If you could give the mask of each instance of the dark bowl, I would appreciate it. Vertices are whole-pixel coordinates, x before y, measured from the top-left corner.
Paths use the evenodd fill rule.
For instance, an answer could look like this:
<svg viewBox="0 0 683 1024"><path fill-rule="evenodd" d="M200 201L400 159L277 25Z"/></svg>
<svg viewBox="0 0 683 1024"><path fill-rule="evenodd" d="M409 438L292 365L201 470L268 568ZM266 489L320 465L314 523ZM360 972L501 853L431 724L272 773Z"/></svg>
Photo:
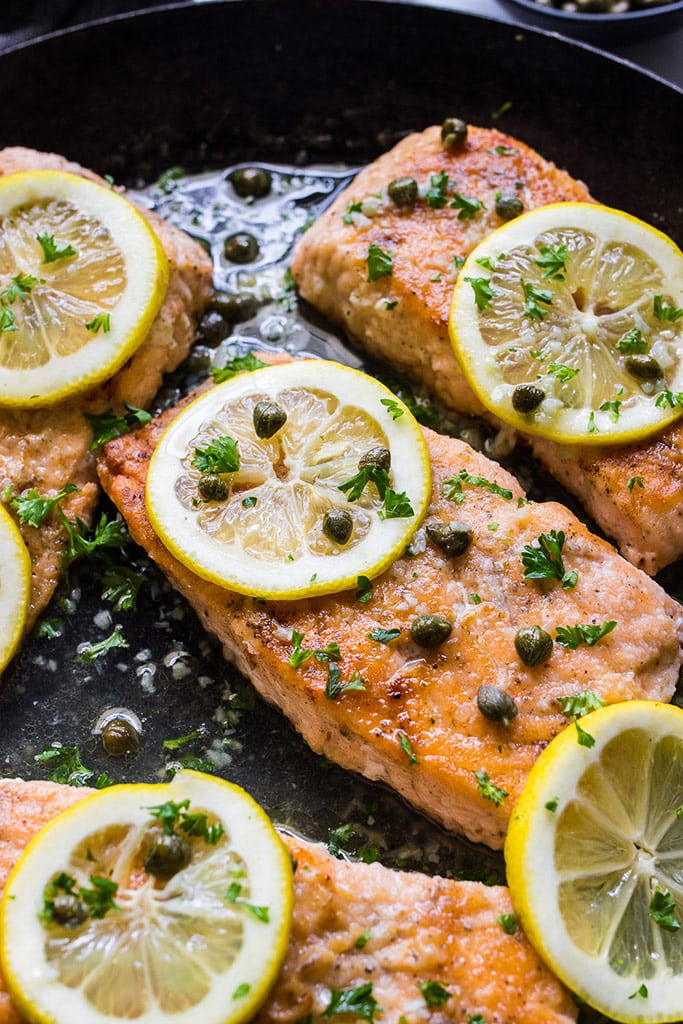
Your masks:
<svg viewBox="0 0 683 1024"><path fill-rule="evenodd" d="M608 44L654 36L672 30L683 23L683 0L678 0L648 9L617 14L579 13L568 12L540 5L536 0L503 0L512 9L523 8L528 14L524 16L526 22L546 29L553 29L563 34L591 42Z"/></svg>

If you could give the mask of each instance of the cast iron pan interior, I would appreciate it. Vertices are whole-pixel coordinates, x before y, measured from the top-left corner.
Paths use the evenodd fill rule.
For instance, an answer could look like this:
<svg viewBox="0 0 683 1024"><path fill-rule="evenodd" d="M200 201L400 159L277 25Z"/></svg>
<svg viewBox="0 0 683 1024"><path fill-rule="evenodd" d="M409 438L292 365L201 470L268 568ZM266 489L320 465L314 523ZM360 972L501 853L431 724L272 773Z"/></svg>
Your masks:
<svg viewBox="0 0 683 1024"><path fill-rule="evenodd" d="M359 164L378 155L404 133L455 115L513 133L590 184L595 196L655 223L683 243L683 208L680 191L682 92L597 52L532 30L436 9L358 0L240 0L202 5L176 5L59 34L0 55L1 143L56 151L130 185L149 183L172 164L199 171L246 160ZM383 790L361 783L313 755L275 712L261 705L219 721L241 705L235 676L189 614L176 618L180 603L147 568L152 581L137 615L121 616L131 648L101 665L78 666L74 652L103 602L86 573L75 579L84 589L77 609L52 606L65 631L58 642L33 637L5 675L0 701L0 774L43 778L47 771L33 756L52 741L79 745L83 760L98 772L105 769L121 781L164 778L162 740L199 730L201 737L184 749L202 754L211 743L226 754L221 773L248 787L273 815L320 839L344 819L358 823L357 841L378 842L380 855L391 864L399 855L421 865L428 849L447 849L433 865L446 874L466 863L469 874L500 873L500 859L447 839ZM143 745L137 756L113 763L90 732L100 709L119 705L130 707L144 720ZM160 666L154 689L144 691L135 672L147 647ZM189 674L173 673L171 651L183 650ZM508 102L511 108L496 120L492 114Z"/></svg>

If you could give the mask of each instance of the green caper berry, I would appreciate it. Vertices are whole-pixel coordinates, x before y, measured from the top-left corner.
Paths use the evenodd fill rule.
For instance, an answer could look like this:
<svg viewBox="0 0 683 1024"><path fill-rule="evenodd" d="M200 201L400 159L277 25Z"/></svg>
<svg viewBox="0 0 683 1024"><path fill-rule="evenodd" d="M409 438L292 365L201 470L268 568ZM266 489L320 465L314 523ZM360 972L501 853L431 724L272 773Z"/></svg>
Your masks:
<svg viewBox="0 0 683 1024"><path fill-rule="evenodd" d="M235 169L230 175L230 180L237 195L243 198L262 198L270 192L272 185L272 174L263 168L255 167Z"/></svg>
<svg viewBox="0 0 683 1024"><path fill-rule="evenodd" d="M661 366L657 360L650 355L644 354L628 355L624 362L625 369L634 377L640 380L647 381L652 381L657 380L663 377L663 371Z"/></svg>
<svg viewBox="0 0 683 1024"><path fill-rule="evenodd" d="M258 306L257 298L249 293L240 293L218 292L210 303L208 308L219 313L228 323L238 323L249 319L256 314Z"/></svg>
<svg viewBox="0 0 683 1024"><path fill-rule="evenodd" d="M469 525L456 521L452 521L448 523L429 524L426 528L428 538L449 557L457 557L463 554L471 544L473 539L473 531Z"/></svg>
<svg viewBox="0 0 683 1024"><path fill-rule="evenodd" d="M387 189L389 197L396 206L405 208L414 206L418 193L418 189L417 182L412 177L404 176L390 181Z"/></svg>
<svg viewBox="0 0 683 1024"><path fill-rule="evenodd" d="M496 198L495 205L496 214L502 219L507 221L515 218L524 212L524 204L517 196L508 194L502 194Z"/></svg>
<svg viewBox="0 0 683 1024"><path fill-rule="evenodd" d="M443 146L448 150L452 149L460 145L465 141L468 131L467 123L458 118L448 118L444 120L441 129L441 138Z"/></svg>
<svg viewBox="0 0 683 1024"><path fill-rule="evenodd" d="M201 498L205 501L224 501L228 498L229 492L229 487L227 483L219 474L204 473L200 475L198 483L198 490Z"/></svg>
<svg viewBox="0 0 683 1024"><path fill-rule="evenodd" d="M411 637L416 644L425 647L434 647L444 642L450 635L452 631L452 622L442 614L422 614L415 618L411 626Z"/></svg>
<svg viewBox="0 0 683 1024"><path fill-rule="evenodd" d="M268 439L272 437L280 430L287 420L287 415L285 411L278 403L269 400L265 400L256 404L253 411L253 422L255 431L258 437L262 439Z"/></svg>
<svg viewBox="0 0 683 1024"><path fill-rule="evenodd" d="M391 455L389 450L383 446L377 446L370 449L362 455L358 463L358 469L363 469L371 466L388 471L391 465Z"/></svg>
<svg viewBox="0 0 683 1024"><path fill-rule="evenodd" d="M158 878L165 879L170 878L189 864L192 856L191 844L187 838L174 832L170 835L155 829L150 837L144 857L144 867L149 873Z"/></svg>
<svg viewBox="0 0 683 1024"><path fill-rule="evenodd" d="M345 545L350 538L353 528L353 519L350 513L344 509L331 508L324 513L322 527L324 534L331 540L340 545Z"/></svg>
<svg viewBox="0 0 683 1024"><path fill-rule="evenodd" d="M202 317L199 324L199 329L203 342L210 347L215 347L229 335L230 331L228 323L223 315L217 310L208 310Z"/></svg>
<svg viewBox="0 0 683 1024"><path fill-rule="evenodd" d="M140 739L137 729L128 719L121 717L116 717L109 720L104 727L101 734L102 743L107 753L116 757L132 754L139 749Z"/></svg>
<svg viewBox="0 0 683 1024"><path fill-rule="evenodd" d="M525 383L516 386L513 392L511 401L514 410L519 413L526 413L531 412L538 408L546 396L545 392L541 389L532 384Z"/></svg>
<svg viewBox="0 0 683 1024"><path fill-rule="evenodd" d="M77 928L88 918L88 908L74 893L61 893L56 896L52 902L50 912L52 919L58 924L66 928Z"/></svg>
<svg viewBox="0 0 683 1024"><path fill-rule="evenodd" d="M484 717L492 721L499 721L506 725L518 714L518 708L513 698L497 686L490 684L482 684L477 690L477 705L480 712Z"/></svg>
<svg viewBox="0 0 683 1024"><path fill-rule="evenodd" d="M223 248L226 258L234 263L242 264L252 262L258 257L260 250L257 239L252 235L246 232L238 232L225 239Z"/></svg>
<svg viewBox="0 0 683 1024"><path fill-rule="evenodd" d="M523 627L517 631L514 642L516 650L522 662L527 666L534 667L548 660L553 650L553 641L551 636L539 626Z"/></svg>

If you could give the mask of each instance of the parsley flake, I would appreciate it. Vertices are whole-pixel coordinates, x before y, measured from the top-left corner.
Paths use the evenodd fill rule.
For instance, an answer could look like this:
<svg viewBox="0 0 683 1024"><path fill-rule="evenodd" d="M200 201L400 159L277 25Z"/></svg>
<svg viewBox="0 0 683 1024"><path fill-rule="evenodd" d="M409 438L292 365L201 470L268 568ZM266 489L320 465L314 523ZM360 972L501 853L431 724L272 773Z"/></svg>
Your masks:
<svg viewBox="0 0 683 1024"><path fill-rule="evenodd" d="M450 999L452 994L446 988L436 981L424 981L419 983L419 987L427 1006L431 1008L435 1008L444 1005Z"/></svg>
<svg viewBox="0 0 683 1024"><path fill-rule="evenodd" d="M512 913L508 914L503 914L496 917L506 935L514 935L517 930L517 913Z"/></svg>
<svg viewBox="0 0 683 1024"><path fill-rule="evenodd" d="M227 436L223 435L213 439L205 449L194 447L194 456L191 463L200 473L212 474L233 473L239 470L240 462L238 447L238 442Z"/></svg>
<svg viewBox="0 0 683 1024"><path fill-rule="evenodd" d="M648 988L643 982L637 990L628 997L629 999L633 999L637 997L646 998L648 997Z"/></svg>
<svg viewBox="0 0 683 1024"><path fill-rule="evenodd" d="M266 367L268 364L262 361L250 352L243 356L237 356L232 359L228 360L222 368L212 368L210 372L215 383L218 384L230 379L242 372L252 372L257 369Z"/></svg>
<svg viewBox="0 0 683 1024"><path fill-rule="evenodd" d="M61 246L55 242L54 235L49 235L45 233L36 235L36 239L40 245L43 253L43 262L46 263L54 262L60 259L78 255L76 251L69 243Z"/></svg>
<svg viewBox="0 0 683 1024"><path fill-rule="evenodd" d="M407 754L409 767L419 763L418 759L413 750L412 745L407 735L400 730L397 735L401 749Z"/></svg>
<svg viewBox="0 0 683 1024"><path fill-rule="evenodd" d="M110 313L98 312L90 322L85 323L85 328L95 334L100 332L105 333L109 333L111 329L111 317Z"/></svg>
<svg viewBox="0 0 683 1024"><path fill-rule="evenodd" d="M3 306L0 310L0 332L12 332L17 330L16 322L14 314L8 307Z"/></svg>
<svg viewBox="0 0 683 1024"><path fill-rule="evenodd" d="M498 294L492 287L489 278L479 277L478 278L466 276L464 280L470 284L474 293L475 302L477 309L481 310L485 309Z"/></svg>
<svg viewBox="0 0 683 1024"><path fill-rule="evenodd" d="M493 784L490 780L487 771L483 770L473 772L477 780L479 792L484 799L493 803L496 807L500 806L509 794L503 789Z"/></svg>
<svg viewBox="0 0 683 1024"><path fill-rule="evenodd" d="M336 700L348 691L366 691L365 681L360 672L354 671L346 683L342 682L338 664L334 663L330 663L328 667L328 674L326 682L325 697L330 700Z"/></svg>
<svg viewBox="0 0 683 1024"><path fill-rule="evenodd" d="M454 197L450 204L450 208L455 208L459 210L458 219L463 221L473 218L480 210L484 208L484 203L480 200L467 197L455 191Z"/></svg>
<svg viewBox="0 0 683 1024"><path fill-rule="evenodd" d="M10 504L15 511L21 524L37 528L46 520L54 508L63 501L66 496L72 493L79 492L79 488L69 482L55 496L48 498L42 497L34 487L24 493L11 499Z"/></svg>
<svg viewBox="0 0 683 1024"><path fill-rule="evenodd" d="M391 416L393 421L404 415L405 410L400 406L398 402L393 399L388 399L384 398L379 401L386 407L387 411Z"/></svg>
<svg viewBox="0 0 683 1024"><path fill-rule="evenodd" d="M577 732L577 740L580 745L590 749L595 745L595 738L588 732L582 728L577 719L574 724Z"/></svg>
<svg viewBox="0 0 683 1024"><path fill-rule="evenodd" d="M368 269L367 282L374 282L385 276L391 276L393 269L393 254L385 251L372 242L369 246L366 260Z"/></svg>
<svg viewBox="0 0 683 1024"><path fill-rule="evenodd" d="M367 603L372 599L373 593L373 585L370 579L364 575L357 576L357 584L358 588L356 592L356 599L361 603Z"/></svg>
<svg viewBox="0 0 683 1024"><path fill-rule="evenodd" d="M376 627L368 634L368 638L374 641L385 645L398 638L401 633L401 628L395 628L385 629L380 627Z"/></svg>
<svg viewBox="0 0 683 1024"><path fill-rule="evenodd" d="M563 591L572 589L578 581L578 574L574 571L566 571L562 556L562 552L565 541L565 535L563 531L551 530L549 534L543 533L531 544L527 544L522 548L521 557L522 563L525 567L524 578L529 579L554 579L561 582Z"/></svg>
<svg viewBox="0 0 683 1024"><path fill-rule="evenodd" d="M305 634L293 630L291 636L292 652L288 660L288 664L297 669L313 656L313 650L303 649L301 645L303 641Z"/></svg>
<svg viewBox="0 0 683 1024"><path fill-rule="evenodd" d="M507 500L512 500L513 492L488 479L470 474L467 470L463 469L455 476L444 481L444 496L448 499L460 504L464 503L463 483L473 486L480 487Z"/></svg>
<svg viewBox="0 0 683 1024"><path fill-rule="evenodd" d="M553 300L553 292L537 288L533 283L521 280L525 301L523 315L534 321L543 321L549 311L543 308L542 304L546 306L551 304Z"/></svg>
<svg viewBox="0 0 683 1024"><path fill-rule="evenodd" d="M562 646L573 650L584 644L591 647L616 628L617 622L613 620L608 620L601 625L593 624L579 624L572 626L557 626L556 631L556 642Z"/></svg>
<svg viewBox="0 0 683 1024"><path fill-rule="evenodd" d="M448 203L447 192L449 184L448 174L444 171L442 171L437 174L430 174L430 187L425 194L425 199L430 207L438 209L442 208Z"/></svg>
<svg viewBox="0 0 683 1024"><path fill-rule="evenodd" d="M681 923L676 915L676 904L669 893L656 886L649 907L649 917L657 924L667 932L674 933L681 928Z"/></svg>
<svg viewBox="0 0 683 1024"><path fill-rule="evenodd" d="M617 350L623 354L645 354L648 350L648 342L639 329L635 327L624 334L617 340L616 345Z"/></svg>
<svg viewBox="0 0 683 1024"><path fill-rule="evenodd" d="M256 905L241 897L242 885L236 882L232 882L225 894L225 898L229 901L244 908L253 914L253 916L264 923L269 923L269 907L264 905Z"/></svg>
<svg viewBox="0 0 683 1024"><path fill-rule="evenodd" d="M634 476L629 478L627 482L627 486L628 490L632 492L636 486L640 488L644 490L644 484L642 476Z"/></svg>
<svg viewBox="0 0 683 1024"><path fill-rule="evenodd" d="M533 261L537 264L536 265L543 269L542 279L565 281L566 264L569 258L568 250L565 244L561 243L556 246L551 246L542 244L538 246L541 256Z"/></svg>
<svg viewBox="0 0 683 1024"><path fill-rule="evenodd" d="M661 321L670 322L674 322L683 316L683 307L676 307L665 303L662 295L655 295L653 299L653 310L655 317Z"/></svg>
<svg viewBox="0 0 683 1024"><path fill-rule="evenodd" d="M121 626L116 626L110 635L101 641L93 643L85 643L78 646L77 650L76 659L81 663L89 663L94 661L112 649L129 647L128 642L123 638Z"/></svg>
<svg viewBox="0 0 683 1024"><path fill-rule="evenodd" d="M373 982L368 982L352 989L340 990L332 989L329 1005L322 1012L323 1017L329 1017L339 1013L352 1013L369 1022L373 1021L375 1015L381 1010L373 995Z"/></svg>
<svg viewBox="0 0 683 1024"><path fill-rule="evenodd" d="M174 835L176 824L187 836L203 838L208 845L216 845L224 833L223 827L218 821L209 826L207 815L202 812L189 812L190 801L187 799L181 802L167 801L163 804L146 807L152 817L160 821L166 835Z"/></svg>
<svg viewBox="0 0 683 1024"><path fill-rule="evenodd" d="M655 406L659 408L664 408L668 407L672 409L678 407L683 408L683 392L674 393L669 390L665 390L658 393L655 402Z"/></svg>
<svg viewBox="0 0 683 1024"><path fill-rule="evenodd" d="M558 697L557 700L565 717L573 717L578 718L587 714L604 706L606 702L590 688L575 694L564 697Z"/></svg>
<svg viewBox="0 0 683 1024"><path fill-rule="evenodd" d="M126 414L119 416L111 408L102 413L97 414L83 413L91 425L93 432L93 439L90 446L90 450L95 450L112 440L150 422L151 414L144 410L128 403L124 403Z"/></svg>
<svg viewBox="0 0 683 1024"><path fill-rule="evenodd" d="M51 781L75 787L91 785L98 789L105 788L115 783L105 772L100 775L93 781L95 773L82 763L78 746L64 746L54 743L35 756L35 760L51 769L47 777Z"/></svg>

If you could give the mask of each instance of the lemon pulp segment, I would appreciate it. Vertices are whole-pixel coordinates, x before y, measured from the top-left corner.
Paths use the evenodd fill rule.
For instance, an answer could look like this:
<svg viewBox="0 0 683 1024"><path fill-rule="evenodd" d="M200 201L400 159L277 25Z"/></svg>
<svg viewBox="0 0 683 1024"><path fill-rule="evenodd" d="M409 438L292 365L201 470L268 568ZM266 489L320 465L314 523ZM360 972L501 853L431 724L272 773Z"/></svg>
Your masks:
<svg viewBox="0 0 683 1024"><path fill-rule="evenodd" d="M338 591L356 585L358 575L375 576L401 553L426 512L431 490L429 462L422 430L403 404L377 380L341 365L320 360L307 360L274 366L241 375L205 393L178 416L164 434L152 458L147 483L147 508L154 528L170 551L199 575L228 588L263 597L286 598ZM387 513L385 500L371 482L354 501L339 487L359 472L359 461L369 450L385 447L392 457L389 477L393 492L404 494L411 512L394 518ZM223 476L230 493L222 500L203 500L199 491L201 472L195 467L196 454L223 436L237 442L240 468ZM286 413L286 422L272 437L260 439L254 429L254 409L264 401L276 402ZM324 531L324 514L331 509L346 511L352 522L351 538L342 544L333 539ZM393 415L382 399L392 404Z"/></svg>
<svg viewBox="0 0 683 1024"><path fill-rule="evenodd" d="M450 331L455 352L473 389L487 408L522 431L559 441L604 444L636 439L657 430L683 412L683 254L670 239L652 227L620 211L591 204L561 203L539 208L498 229L470 254L457 279L450 316Z"/></svg>
<svg viewBox="0 0 683 1024"><path fill-rule="evenodd" d="M287 948L292 908L291 862L287 851L263 812L243 790L219 779L183 770L167 785L121 785L101 792L65 812L34 838L9 878L1 909L3 974L13 999L30 1020L60 1024L131 1021L147 1024L235 1024L252 1016L271 988ZM205 815L206 826L224 830L212 843L194 833L190 863L167 879L150 874L142 861L146 843L163 829L149 811L170 800L187 807L188 813ZM44 899L51 883L63 881L62 873L75 881L74 891L91 890L104 881L117 884L112 904L101 917L95 912L74 926L46 917Z"/></svg>
<svg viewBox="0 0 683 1024"><path fill-rule="evenodd" d="M505 855L512 898L528 936L558 976L592 1006L618 1021L679 1021L683 1004L683 710L668 705L636 701L607 707L581 718L581 727L596 742L592 748L580 745L573 724L551 742L535 765L514 812L506 842Z"/></svg>
<svg viewBox="0 0 683 1024"><path fill-rule="evenodd" d="M30 595L31 568L30 557L18 528L4 506L0 505L0 563L2 570L0 577L0 672L3 670L14 654L22 636Z"/></svg>
<svg viewBox="0 0 683 1024"><path fill-rule="evenodd" d="M78 176L58 171L21 172L0 179L0 404L36 406L54 402L111 376L143 341L162 302L168 279L168 262L158 240L143 216L120 194Z"/></svg>

